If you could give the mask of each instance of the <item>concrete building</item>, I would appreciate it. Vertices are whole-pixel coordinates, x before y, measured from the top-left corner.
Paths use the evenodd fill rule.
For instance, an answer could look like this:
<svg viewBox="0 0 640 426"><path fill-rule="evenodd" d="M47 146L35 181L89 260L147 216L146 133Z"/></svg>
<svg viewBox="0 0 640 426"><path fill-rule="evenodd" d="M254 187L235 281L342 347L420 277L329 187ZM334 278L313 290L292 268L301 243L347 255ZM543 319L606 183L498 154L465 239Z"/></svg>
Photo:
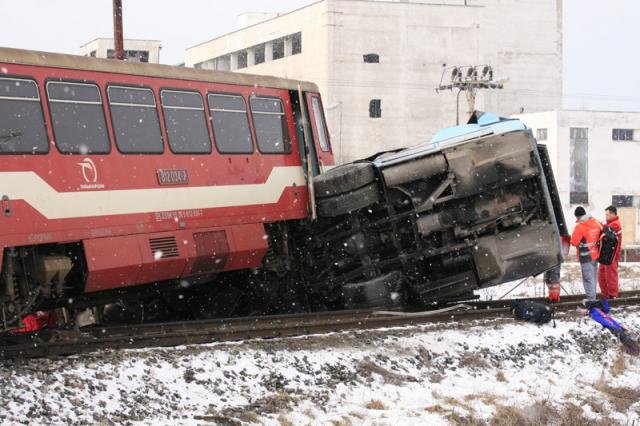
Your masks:
<svg viewBox="0 0 640 426"><path fill-rule="evenodd" d="M185 66L297 78L315 82L321 89L334 151L338 162L346 162L381 150L419 143L429 139L438 129L456 123L456 92L435 92L445 68L456 65L474 65L487 64L493 67L496 78L509 77L504 90L479 93L475 108L505 115L521 112L550 110L561 108L562 36L562 0L447 0L417 1L323 0L286 14L243 17L239 30L186 49ZM467 107L463 93L460 97L461 122L465 120Z"/></svg>
<svg viewBox="0 0 640 426"><path fill-rule="evenodd" d="M131 61L138 62L159 63L159 58L161 47L161 42L156 40L141 40L123 39L124 51L126 60ZM80 55L102 58L113 58L115 55L114 38L96 38L80 47Z"/></svg>
<svg viewBox="0 0 640 426"><path fill-rule="evenodd" d="M640 112L614 112L557 110L535 113L514 115L533 130L539 142L547 144L566 219L571 230L575 219L573 213L576 206L582 205L598 219L604 222L604 209L611 204L616 205L623 227L623 247L638 246L640 242L639 214L640 200Z"/></svg>

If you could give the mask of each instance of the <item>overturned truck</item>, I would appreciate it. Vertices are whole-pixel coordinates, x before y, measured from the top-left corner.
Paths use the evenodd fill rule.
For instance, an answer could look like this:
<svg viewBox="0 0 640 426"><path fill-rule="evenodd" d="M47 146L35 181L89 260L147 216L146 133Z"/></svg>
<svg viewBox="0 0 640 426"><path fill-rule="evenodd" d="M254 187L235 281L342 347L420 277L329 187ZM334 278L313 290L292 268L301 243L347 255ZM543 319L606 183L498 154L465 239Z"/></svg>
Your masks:
<svg viewBox="0 0 640 426"><path fill-rule="evenodd" d="M439 133L431 143L398 151L381 153L364 160L336 167L316 177L314 183L318 218L305 246L308 293L317 295L319 299L347 308L361 308L381 306L427 305L439 301L472 298L474 290L536 275L557 265L562 261L560 235L566 232L555 184L545 148L537 144L531 132L521 122L476 112L468 125L447 129Z"/></svg>

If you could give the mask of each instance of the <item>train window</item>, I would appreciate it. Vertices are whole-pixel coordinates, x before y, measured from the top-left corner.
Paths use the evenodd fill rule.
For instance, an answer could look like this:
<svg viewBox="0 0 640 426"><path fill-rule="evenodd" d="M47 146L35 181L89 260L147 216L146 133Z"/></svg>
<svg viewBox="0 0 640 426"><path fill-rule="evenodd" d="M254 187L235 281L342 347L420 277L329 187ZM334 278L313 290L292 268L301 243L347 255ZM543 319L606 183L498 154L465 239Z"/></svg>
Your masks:
<svg viewBox="0 0 640 426"><path fill-rule="evenodd" d="M282 104L280 100L276 98L252 97L250 101L257 141L259 150L264 153L283 153L290 152L290 142L287 127L287 123Z"/></svg>
<svg viewBox="0 0 640 426"><path fill-rule="evenodd" d="M48 152L48 142L41 103L37 85L33 80L14 78L0 78L0 154L25 153L39 154Z"/></svg>
<svg viewBox="0 0 640 426"><path fill-rule="evenodd" d="M221 153L249 153L253 152L253 144L247 116L246 104L243 97L239 95L219 94L209 94L208 97L209 106L211 113L216 146Z"/></svg>
<svg viewBox="0 0 640 426"><path fill-rule="evenodd" d="M151 89L145 88L114 86L109 86L107 90L117 147L121 152L134 154L145 153L163 153L163 143L154 95Z"/></svg>
<svg viewBox="0 0 640 426"><path fill-rule="evenodd" d="M314 118L319 137L319 141L321 150L327 152L330 150L327 131L325 124L324 116L321 104L320 103L319 98L314 96L310 99L312 99L312 105Z"/></svg>
<svg viewBox="0 0 640 426"><path fill-rule="evenodd" d="M55 142L60 152L71 154L102 154L110 152L110 145L100 92L98 86L94 84L59 81L49 81L46 85Z"/></svg>
<svg viewBox="0 0 640 426"><path fill-rule="evenodd" d="M176 153L190 153L194 154L211 152L211 144L205 118L203 101L200 93L168 90L161 90L161 101L163 109L165 124L167 131L169 145L172 151Z"/></svg>

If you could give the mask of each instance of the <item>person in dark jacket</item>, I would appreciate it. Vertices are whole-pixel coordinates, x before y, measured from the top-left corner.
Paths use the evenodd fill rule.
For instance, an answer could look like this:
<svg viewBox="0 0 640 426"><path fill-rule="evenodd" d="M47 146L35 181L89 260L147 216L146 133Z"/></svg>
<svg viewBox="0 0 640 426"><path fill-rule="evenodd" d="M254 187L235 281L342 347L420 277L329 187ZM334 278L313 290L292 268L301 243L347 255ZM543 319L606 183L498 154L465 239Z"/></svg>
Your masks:
<svg viewBox="0 0 640 426"><path fill-rule="evenodd" d="M606 225L612 228L618 239L618 243L615 256L611 264L609 265L600 264L598 271L598 281L601 292L603 298L618 298L618 264L621 252L622 238L622 228L617 213L617 208L614 206L608 206L605 210Z"/></svg>
<svg viewBox="0 0 640 426"><path fill-rule="evenodd" d="M602 229L602 224L585 211L584 207L578 206L574 212L577 222L571 237L571 245L577 248L579 261L581 266L583 284L588 301L596 301L597 264L597 260L599 255L598 243Z"/></svg>

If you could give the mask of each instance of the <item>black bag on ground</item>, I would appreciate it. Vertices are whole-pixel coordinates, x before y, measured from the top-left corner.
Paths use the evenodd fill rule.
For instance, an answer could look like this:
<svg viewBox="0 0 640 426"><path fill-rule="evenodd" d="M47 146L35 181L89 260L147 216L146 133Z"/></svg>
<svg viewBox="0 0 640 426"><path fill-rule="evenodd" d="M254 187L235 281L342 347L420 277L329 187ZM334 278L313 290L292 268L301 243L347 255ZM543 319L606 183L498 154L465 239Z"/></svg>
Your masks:
<svg viewBox="0 0 640 426"><path fill-rule="evenodd" d="M545 304L528 300L517 300L512 302L511 309L514 315L515 319L533 322L535 323L542 324L549 322L553 317L553 311L551 307Z"/></svg>
<svg viewBox="0 0 640 426"><path fill-rule="evenodd" d="M618 244L618 239L616 234L614 230L609 226L604 226L601 234L599 243L600 247L598 262L604 265L609 265L612 263L616 253Z"/></svg>

